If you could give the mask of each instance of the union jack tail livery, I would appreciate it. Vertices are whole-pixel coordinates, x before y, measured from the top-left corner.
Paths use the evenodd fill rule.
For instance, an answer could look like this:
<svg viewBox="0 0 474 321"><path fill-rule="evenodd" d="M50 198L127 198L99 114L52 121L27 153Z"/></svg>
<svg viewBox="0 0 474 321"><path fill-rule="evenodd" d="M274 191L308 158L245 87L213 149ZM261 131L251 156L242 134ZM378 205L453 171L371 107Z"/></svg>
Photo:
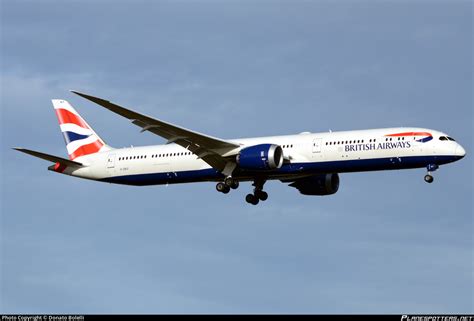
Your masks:
<svg viewBox="0 0 474 321"><path fill-rule="evenodd" d="M52 100L52 101L59 123L61 131L64 137L69 158L71 160L84 156L100 152L101 151L106 151L111 149L95 132L79 114L67 101L58 99Z"/></svg>

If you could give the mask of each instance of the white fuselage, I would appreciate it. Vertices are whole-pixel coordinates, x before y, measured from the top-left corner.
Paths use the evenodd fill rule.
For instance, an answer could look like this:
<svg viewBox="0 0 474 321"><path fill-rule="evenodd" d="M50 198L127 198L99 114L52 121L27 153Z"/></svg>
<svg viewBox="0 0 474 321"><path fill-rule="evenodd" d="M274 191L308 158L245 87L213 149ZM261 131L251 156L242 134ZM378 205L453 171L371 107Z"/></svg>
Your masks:
<svg viewBox="0 0 474 321"><path fill-rule="evenodd" d="M333 173L411 168L418 168L449 163L462 158L465 154L464 149L455 140L439 139L448 135L435 130L420 128L388 128L380 129L317 133L304 133L292 135L228 140L239 145L243 148L259 144L274 144L282 146L285 162L281 168L262 172L237 171L233 176L243 181L250 180L258 174L268 179L290 179L322 173ZM81 157L75 160L87 166L75 170L69 168L63 173L84 178L121 184L138 185L147 185L207 181L220 181L224 176L188 150L176 144L161 145L115 149ZM419 133L429 133L432 138L426 141L421 141ZM411 133L418 133L417 135L408 135Z"/></svg>

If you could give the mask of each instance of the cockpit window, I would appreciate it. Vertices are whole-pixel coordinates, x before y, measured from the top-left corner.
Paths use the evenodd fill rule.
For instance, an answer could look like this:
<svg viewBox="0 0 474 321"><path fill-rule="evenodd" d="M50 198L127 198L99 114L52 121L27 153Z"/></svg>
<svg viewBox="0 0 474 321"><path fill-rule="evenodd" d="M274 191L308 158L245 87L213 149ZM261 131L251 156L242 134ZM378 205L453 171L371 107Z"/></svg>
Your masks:
<svg viewBox="0 0 474 321"><path fill-rule="evenodd" d="M448 136L441 136L440 135L439 140L444 141L455 141L454 139Z"/></svg>

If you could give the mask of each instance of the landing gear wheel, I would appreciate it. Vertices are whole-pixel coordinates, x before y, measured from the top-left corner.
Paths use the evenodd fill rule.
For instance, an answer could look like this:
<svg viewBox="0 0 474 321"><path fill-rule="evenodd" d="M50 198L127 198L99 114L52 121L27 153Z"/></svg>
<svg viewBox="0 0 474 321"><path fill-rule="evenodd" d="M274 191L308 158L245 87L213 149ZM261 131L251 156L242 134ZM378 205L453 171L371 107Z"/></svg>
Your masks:
<svg viewBox="0 0 474 321"><path fill-rule="evenodd" d="M429 174L425 175L424 178L425 182L430 183L432 183L434 180L433 176L432 176Z"/></svg>
<svg viewBox="0 0 474 321"><path fill-rule="evenodd" d="M227 194L230 190L230 188L225 184L221 182L219 182L218 184L217 182L216 189L217 191L222 193Z"/></svg>
<svg viewBox="0 0 474 321"><path fill-rule="evenodd" d="M237 189L239 187L239 183L238 180L235 179L230 176L229 176L224 179L224 184L233 189Z"/></svg>
<svg viewBox="0 0 474 321"><path fill-rule="evenodd" d="M247 202L253 205L257 205L259 203L259 199L254 195L252 194L248 194L246 197L246 202Z"/></svg>
<svg viewBox="0 0 474 321"><path fill-rule="evenodd" d="M268 199L268 193L267 193L264 191L257 191L259 190L255 191L255 195L259 200L264 201Z"/></svg>
<svg viewBox="0 0 474 321"><path fill-rule="evenodd" d="M230 187L233 184L234 180L231 176L229 176L225 178L224 181L225 184Z"/></svg>

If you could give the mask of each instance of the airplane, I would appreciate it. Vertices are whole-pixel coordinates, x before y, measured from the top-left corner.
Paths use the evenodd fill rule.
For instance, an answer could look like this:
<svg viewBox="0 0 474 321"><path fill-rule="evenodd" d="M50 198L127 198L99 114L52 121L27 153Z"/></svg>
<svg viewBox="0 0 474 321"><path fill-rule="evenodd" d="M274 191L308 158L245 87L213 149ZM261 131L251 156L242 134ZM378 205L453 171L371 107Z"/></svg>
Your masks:
<svg viewBox="0 0 474 321"><path fill-rule="evenodd" d="M424 168L428 171L423 180L431 184L434 179L431 173L437 170L439 166L460 160L467 154L464 148L451 137L439 131L422 128L392 128L316 133L303 132L295 135L234 139L221 139L190 130L128 109L106 100L76 91L70 91L128 119L135 125L141 127L141 132L150 132L167 140L166 144L140 147L113 148L106 144L66 100L56 98L52 101L66 145L69 159L23 148L13 148L18 151L55 163L47 168L55 172L81 178L111 183L140 186L198 182L216 182L216 190L224 194L239 187L239 182L253 182L253 193L246 195L245 202L255 205L269 197L263 188L267 180L279 180L295 188L303 195L333 195L339 190L339 173Z"/></svg>

